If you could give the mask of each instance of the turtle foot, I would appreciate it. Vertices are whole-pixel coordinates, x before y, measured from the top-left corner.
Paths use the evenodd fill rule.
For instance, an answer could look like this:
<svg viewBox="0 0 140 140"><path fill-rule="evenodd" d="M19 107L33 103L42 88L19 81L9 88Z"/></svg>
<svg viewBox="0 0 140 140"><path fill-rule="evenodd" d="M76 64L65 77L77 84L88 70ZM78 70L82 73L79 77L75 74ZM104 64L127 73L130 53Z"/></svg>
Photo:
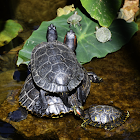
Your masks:
<svg viewBox="0 0 140 140"><path fill-rule="evenodd" d="M47 103L44 103L39 100L38 100L34 106L33 111L34 112L38 115L40 116L44 116L46 112L47 107L48 107Z"/></svg>
<svg viewBox="0 0 140 140"><path fill-rule="evenodd" d="M91 82L98 83L103 82L103 79L99 77L93 72L88 72L88 76L89 76Z"/></svg>
<svg viewBox="0 0 140 140"><path fill-rule="evenodd" d="M26 109L22 107L19 107L18 110L11 112L8 114L8 117L11 121L18 122L27 118L28 113Z"/></svg>

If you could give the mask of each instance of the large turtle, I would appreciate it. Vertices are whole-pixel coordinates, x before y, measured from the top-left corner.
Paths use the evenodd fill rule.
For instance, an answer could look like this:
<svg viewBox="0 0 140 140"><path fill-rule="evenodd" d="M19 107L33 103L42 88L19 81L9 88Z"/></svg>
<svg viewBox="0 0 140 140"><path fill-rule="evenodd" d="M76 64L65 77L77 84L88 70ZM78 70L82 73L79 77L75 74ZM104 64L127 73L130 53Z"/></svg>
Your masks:
<svg viewBox="0 0 140 140"><path fill-rule="evenodd" d="M57 36L56 27L52 24L49 25L47 32L47 41L49 42L43 42L39 44L33 49L31 57L31 62L30 64L32 76L35 83L40 89L39 99L40 101L39 106L41 106L43 110L47 108L47 101L45 97L46 96L45 94L49 92L51 92L55 94L59 94L64 103L67 107L70 107L70 104L68 104L68 96L70 92L76 88L77 88L78 100L82 102L84 102L86 98L86 97L77 87L79 86L82 81L84 77L84 70L82 65L77 62L76 56L74 52L76 48L77 41L75 33L71 30L69 31L65 37L64 42L66 43L64 43L57 41Z"/></svg>
<svg viewBox="0 0 140 140"><path fill-rule="evenodd" d="M97 127L104 128L106 130L111 130L118 126L122 125L127 119L129 116L129 111L125 112L122 110L116 107L111 106L107 105L94 105L85 110L82 110L82 108L77 108L76 112L78 113L76 114L82 118L84 122L81 125L81 127L85 128L87 124Z"/></svg>

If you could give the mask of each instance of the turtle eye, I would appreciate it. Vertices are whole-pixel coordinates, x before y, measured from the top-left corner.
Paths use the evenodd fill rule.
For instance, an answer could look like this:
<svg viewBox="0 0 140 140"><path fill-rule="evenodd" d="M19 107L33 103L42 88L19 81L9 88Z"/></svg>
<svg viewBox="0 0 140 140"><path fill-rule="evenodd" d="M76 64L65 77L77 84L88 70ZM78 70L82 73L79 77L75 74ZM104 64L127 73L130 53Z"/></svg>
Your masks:
<svg viewBox="0 0 140 140"><path fill-rule="evenodd" d="M53 30L56 30L56 27L54 25Z"/></svg>

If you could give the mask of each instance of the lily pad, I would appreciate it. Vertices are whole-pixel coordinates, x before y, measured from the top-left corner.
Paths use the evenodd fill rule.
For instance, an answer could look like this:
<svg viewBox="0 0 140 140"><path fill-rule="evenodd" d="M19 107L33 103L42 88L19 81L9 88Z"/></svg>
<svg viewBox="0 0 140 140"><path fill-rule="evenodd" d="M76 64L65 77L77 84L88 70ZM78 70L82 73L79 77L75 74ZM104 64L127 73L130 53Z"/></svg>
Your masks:
<svg viewBox="0 0 140 140"><path fill-rule="evenodd" d="M120 49L123 45L129 41L132 36L138 29L137 25L133 22L131 23L127 23L123 20L119 19L115 20L109 28L112 34L112 40L105 43L102 43L98 42L95 36L95 28L98 24L94 22L90 19L85 16L79 9L76 9L79 15L83 17L81 23L80 21L81 27L77 25L75 29L73 25L71 28L76 34L78 42L76 52L76 56L79 62L82 64L89 62L94 57L95 57L99 58L104 57L109 53L114 52ZM73 12L72 13L58 17L53 20L49 21L43 21L39 28L35 31L32 34L26 42L23 48L19 52L18 58L17 65L20 65L22 63L28 64L30 60L31 56L32 49L38 44L42 42L46 42L46 34L48 26L52 23L53 23L57 30L58 34L58 40L62 42L66 33L66 32L70 30L69 25L68 23L67 25L67 18L71 16Z"/></svg>
<svg viewBox="0 0 140 140"><path fill-rule="evenodd" d="M97 20L98 20L98 21L100 25L105 27L109 27L116 16L117 12L119 9L121 5L122 1L123 0L80 0L82 4L82 5L91 16L93 18Z"/></svg>
<svg viewBox="0 0 140 140"><path fill-rule="evenodd" d="M7 20L5 23L4 28L0 33L0 47L3 46L7 44L14 38L18 35L18 33L22 31L23 29L21 25L15 21L13 20Z"/></svg>

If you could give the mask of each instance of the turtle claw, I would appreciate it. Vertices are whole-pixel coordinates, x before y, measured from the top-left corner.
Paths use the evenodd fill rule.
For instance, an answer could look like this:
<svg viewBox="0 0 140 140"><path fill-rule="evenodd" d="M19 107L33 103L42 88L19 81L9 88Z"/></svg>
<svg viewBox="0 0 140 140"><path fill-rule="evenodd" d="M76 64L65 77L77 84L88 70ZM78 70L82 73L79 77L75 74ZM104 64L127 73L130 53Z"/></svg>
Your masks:
<svg viewBox="0 0 140 140"><path fill-rule="evenodd" d="M103 82L103 79L99 77L93 72L88 72L88 76L89 76L91 82L98 83Z"/></svg>
<svg viewBox="0 0 140 140"><path fill-rule="evenodd" d="M48 108L47 102L46 104L44 103L40 100L36 101L36 104L34 105L33 112L37 114L41 114L39 115L44 116L47 108Z"/></svg>

